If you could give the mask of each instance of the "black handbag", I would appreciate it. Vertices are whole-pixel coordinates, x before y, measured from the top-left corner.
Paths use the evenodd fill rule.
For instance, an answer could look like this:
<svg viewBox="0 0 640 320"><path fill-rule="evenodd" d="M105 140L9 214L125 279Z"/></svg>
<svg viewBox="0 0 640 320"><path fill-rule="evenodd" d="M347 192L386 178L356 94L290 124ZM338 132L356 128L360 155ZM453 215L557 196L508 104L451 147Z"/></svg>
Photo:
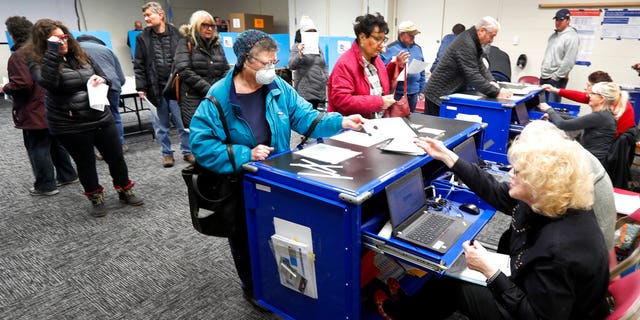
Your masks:
<svg viewBox="0 0 640 320"><path fill-rule="evenodd" d="M234 173L230 174L220 174L212 172L196 163L182 170L182 176L187 186L191 220L195 230L205 235L223 237L228 237L236 232L238 228L238 222L244 220L239 216L245 214L242 184L242 175ZM214 97L207 96L217 107L226 136L225 142L227 146L227 151L235 173L236 170L235 161L226 120L222 109L219 103Z"/></svg>

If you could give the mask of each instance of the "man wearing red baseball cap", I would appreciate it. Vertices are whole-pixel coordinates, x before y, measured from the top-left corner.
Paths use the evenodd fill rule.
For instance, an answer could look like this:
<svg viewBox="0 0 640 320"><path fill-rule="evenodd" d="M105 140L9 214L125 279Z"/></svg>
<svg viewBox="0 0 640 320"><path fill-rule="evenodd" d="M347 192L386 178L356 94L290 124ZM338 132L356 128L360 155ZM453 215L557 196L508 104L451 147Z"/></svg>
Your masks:
<svg viewBox="0 0 640 320"><path fill-rule="evenodd" d="M575 64L579 46L579 40L577 32L575 28L570 26L570 12L567 8L558 10L553 18L555 21L555 32L549 37L547 46L541 66L541 71L540 84L550 84L557 88L566 88L569 73ZM560 102L561 97L550 92L546 92L546 100L552 102Z"/></svg>

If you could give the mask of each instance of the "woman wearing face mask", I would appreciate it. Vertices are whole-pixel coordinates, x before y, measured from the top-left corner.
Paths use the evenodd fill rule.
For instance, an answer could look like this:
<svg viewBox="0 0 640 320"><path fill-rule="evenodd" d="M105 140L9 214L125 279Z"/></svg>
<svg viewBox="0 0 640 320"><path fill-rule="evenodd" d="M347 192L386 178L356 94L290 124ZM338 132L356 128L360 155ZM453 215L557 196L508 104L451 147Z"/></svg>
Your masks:
<svg viewBox="0 0 640 320"><path fill-rule="evenodd" d="M223 51L213 18L209 13L200 9L192 14L189 25L183 25L180 29L180 33L184 36L178 43L174 60L176 72L180 75L180 97L179 102L182 119L185 128L189 128L192 116L201 100L205 97L211 85L223 77L228 70L228 63Z"/></svg>
<svg viewBox="0 0 640 320"><path fill-rule="evenodd" d="M274 66L277 62L276 54L278 50L276 42L266 33L256 30L247 30L239 35L232 48L238 59L234 68L221 80L212 85L207 94L217 99L223 111L230 134L234 160L232 166L225 142L226 138L216 105L210 99L203 99L191 120L190 132L191 146L197 163L208 170L219 173L230 173L234 170L241 171L242 164L252 161L260 161L266 159L271 153L279 153L290 149L291 130L305 134L320 112L312 109L311 104L298 95L295 90L282 79L276 76ZM245 212L237 212L236 232L229 237L229 243L237 272L241 281L245 299L255 304L252 281ZM345 128L360 129L364 120L360 115L344 117L337 113L327 113L321 119L312 133L311 137L324 137L332 135Z"/></svg>

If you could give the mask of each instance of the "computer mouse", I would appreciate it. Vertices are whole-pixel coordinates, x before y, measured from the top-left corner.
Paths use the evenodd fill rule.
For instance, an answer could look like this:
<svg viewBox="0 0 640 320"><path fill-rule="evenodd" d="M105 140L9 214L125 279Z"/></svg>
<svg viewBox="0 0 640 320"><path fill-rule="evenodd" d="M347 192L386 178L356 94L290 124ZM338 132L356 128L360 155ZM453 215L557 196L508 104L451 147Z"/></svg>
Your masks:
<svg viewBox="0 0 640 320"><path fill-rule="evenodd" d="M480 212L480 208L476 205L472 203L467 203L459 206L459 209L464 212L474 215L478 215Z"/></svg>
<svg viewBox="0 0 640 320"><path fill-rule="evenodd" d="M511 170L512 168L512 166L510 165L501 165L497 168L501 171L505 171L507 172Z"/></svg>

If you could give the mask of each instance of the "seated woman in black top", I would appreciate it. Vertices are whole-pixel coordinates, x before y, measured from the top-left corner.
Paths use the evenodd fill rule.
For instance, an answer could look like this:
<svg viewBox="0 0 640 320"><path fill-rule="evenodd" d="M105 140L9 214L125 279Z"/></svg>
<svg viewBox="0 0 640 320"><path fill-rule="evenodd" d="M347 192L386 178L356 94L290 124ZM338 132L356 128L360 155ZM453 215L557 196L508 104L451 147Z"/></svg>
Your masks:
<svg viewBox="0 0 640 320"><path fill-rule="evenodd" d="M591 113L571 119L565 119L546 103L539 104L539 108L548 114L548 118L559 128L563 130L583 130L582 136L580 140L582 145L596 157L606 168L606 157L609 151L609 147L612 145L616 138L617 122L612 111L611 111L619 96L619 86L611 82L600 82L593 85L592 90L589 94L589 106L593 109Z"/></svg>
<svg viewBox="0 0 640 320"><path fill-rule="evenodd" d="M607 249L592 209L593 201L593 180L589 163L577 142L564 139L547 139L543 141L515 140L508 153L509 160L513 167L509 173L512 183L501 183L476 165L468 163L446 148L441 141L427 138L422 138L415 143L435 159L443 161L471 190L495 208L512 216L509 247L511 275L507 276L488 260L486 250L478 242L462 244L468 268L481 272L487 279L487 288L445 277L435 282L434 287L425 288L434 296L419 302L423 305L434 304L428 307L430 318L445 317L456 309L473 319L602 319L609 313L605 298L608 282ZM448 304L449 310L443 310Z"/></svg>

